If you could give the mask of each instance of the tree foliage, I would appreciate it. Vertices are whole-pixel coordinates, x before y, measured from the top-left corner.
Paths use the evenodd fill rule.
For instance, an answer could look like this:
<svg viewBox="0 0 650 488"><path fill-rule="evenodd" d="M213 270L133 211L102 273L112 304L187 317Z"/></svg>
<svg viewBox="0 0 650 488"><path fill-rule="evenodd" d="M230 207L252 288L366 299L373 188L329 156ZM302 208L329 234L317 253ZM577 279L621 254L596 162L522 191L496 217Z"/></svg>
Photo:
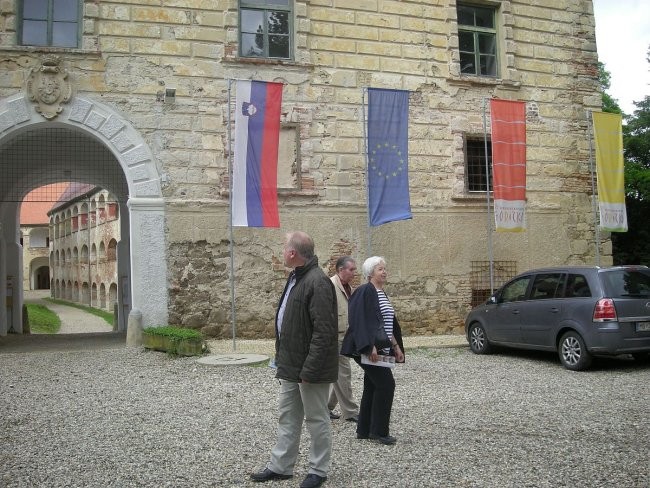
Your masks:
<svg viewBox="0 0 650 488"><path fill-rule="evenodd" d="M628 233L612 233L613 258L614 264L641 264L650 265L650 227L647 220L650 215L650 96L646 95L643 100L633 102L636 108L632 115L625 115L625 123L623 127L623 137L625 164L625 180L626 206L628 222ZM647 55L650 63L650 48ZM603 111L605 108L605 101L603 97Z"/></svg>
<svg viewBox="0 0 650 488"><path fill-rule="evenodd" d="M617 100L610 96L607 92L611 86L611 74L602 62L598 62L598 78L601 91L602 103L602 112L623 114Z"/></svg>

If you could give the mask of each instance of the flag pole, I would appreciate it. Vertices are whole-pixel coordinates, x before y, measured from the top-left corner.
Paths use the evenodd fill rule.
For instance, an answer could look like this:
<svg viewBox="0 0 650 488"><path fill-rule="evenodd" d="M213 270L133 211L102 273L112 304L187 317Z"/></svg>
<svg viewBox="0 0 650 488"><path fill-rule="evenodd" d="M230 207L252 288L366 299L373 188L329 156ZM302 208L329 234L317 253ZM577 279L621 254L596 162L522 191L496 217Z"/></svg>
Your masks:
<svg viewBox="0 0 650 488"><path fill-rule="evenodd" d="M366 197L367 219L367 253L366 257L371 257L371 229L370 218L369 185L369 171L368 148L367 146L368 142L366 130L366 105L365 98L367 91L367 87L362 87L362 105L363 139L363 150L365 155L366 169Z"/></svg>
<svg viewBox="0 0 650 488"><path fill-rule="evenodd" d="M593 136L592 132L593 120L593 115L592 111L587 111L588 125L589 151L589 159L592 193L592 207L595 230L595 250L596 266L600 266L600 229L597 212L597 201L593 163Z"/></svg>
<svg viewBox="0 0 650 488"><path fill-rule="evenodd" d="M233 80L228 79L228 117L227 121L229 165L229 226L230 268L230 272L231 310L232 330L233 352L236 352L236 311L235 307L234 260L234 234L232 220L233 222L233 205L232 201L233 189L233 161L232 140L231 123L232 113L231 88Z"/></svg>
<svg viewBox="0 0 650 488"><path fill-rule="evenodd" d="M494 273L493 269L494 265L493 257L492 236L492 225L490 213L490 178L488 154L487 131L486 110L487 98L483 98L483 118L484 140L485 165L486 183L486 195L487 217L487 239L488 249L489 267L490 289L490 296L494 291Z"/></svg>

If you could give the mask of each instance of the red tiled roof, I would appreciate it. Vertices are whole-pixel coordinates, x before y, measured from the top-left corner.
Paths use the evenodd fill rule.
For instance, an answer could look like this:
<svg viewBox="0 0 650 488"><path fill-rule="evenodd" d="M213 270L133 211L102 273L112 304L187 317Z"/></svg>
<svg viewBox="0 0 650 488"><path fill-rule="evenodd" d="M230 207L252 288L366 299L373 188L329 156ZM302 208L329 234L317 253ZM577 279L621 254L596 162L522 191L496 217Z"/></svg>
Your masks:
<svg viewBox="0 0 650 488"><path fill-rule="evenodd" d="M20 211L20 225L36 225L49 223L48 211L52 208L53 203L58 201L68 186L69 182L63 182L40 187L27 194L23 200Z"/></svg>

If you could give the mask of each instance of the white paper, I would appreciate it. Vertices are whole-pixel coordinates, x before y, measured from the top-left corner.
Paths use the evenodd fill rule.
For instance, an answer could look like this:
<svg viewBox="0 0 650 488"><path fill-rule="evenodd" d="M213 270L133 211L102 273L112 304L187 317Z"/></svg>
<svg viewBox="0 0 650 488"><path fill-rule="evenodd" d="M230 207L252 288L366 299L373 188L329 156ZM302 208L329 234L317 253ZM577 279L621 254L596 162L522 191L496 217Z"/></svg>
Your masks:
<svg viewBox="0 0 650 488"><path fill-rule="evenodd" d="M377 355L377 362L372 362L369 356L365 354L361 354L361 363L367 365L384 367L391 368L395 368L395 357L388 355Z"/></svg>

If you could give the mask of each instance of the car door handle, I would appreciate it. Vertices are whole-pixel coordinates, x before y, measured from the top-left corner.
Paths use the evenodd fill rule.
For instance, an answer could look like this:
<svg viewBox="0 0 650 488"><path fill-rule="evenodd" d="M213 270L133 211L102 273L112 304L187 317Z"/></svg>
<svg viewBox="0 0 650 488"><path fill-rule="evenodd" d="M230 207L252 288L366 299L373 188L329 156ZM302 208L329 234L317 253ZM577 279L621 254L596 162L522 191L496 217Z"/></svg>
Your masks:
<svg viewBox="0 0 650 488"><path fill-rule="evenodd" d="M519 310L515 309L516 310L512 310L512 314L519 314L520 312Z"/></svg>
<svg viewBox="0 0 650 488"><path fill-rule="evenodd" d="M559 309L555 307L554 307L550 309L550 312L554 313L558 313L559 311Z"/></svg>

